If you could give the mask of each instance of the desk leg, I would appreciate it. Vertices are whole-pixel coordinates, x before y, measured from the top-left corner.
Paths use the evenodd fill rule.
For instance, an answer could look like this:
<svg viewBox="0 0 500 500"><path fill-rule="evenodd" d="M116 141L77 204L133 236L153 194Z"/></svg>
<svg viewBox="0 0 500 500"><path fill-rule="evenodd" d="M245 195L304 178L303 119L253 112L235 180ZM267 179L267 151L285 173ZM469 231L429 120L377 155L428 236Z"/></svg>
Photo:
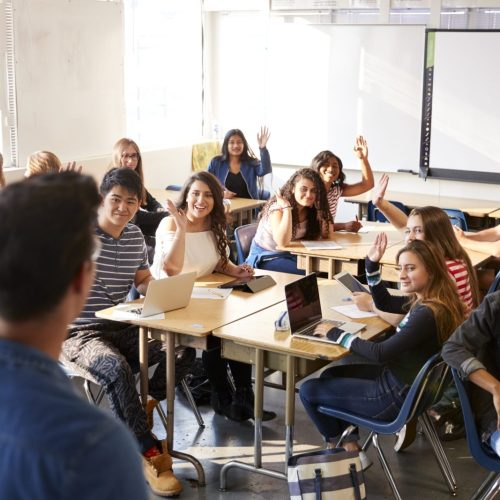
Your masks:
<svg viewBox="0 0 500 500"><path fill-rule="evenodd" d="M205 486L205 477L204 470L200 462L194 457L188 454L173 450L174 423L175 384L175 332L165 332L166 336L166 402L167 414L166 418L167 438L167 446L171 456L191 463L195 468L197 472L199 486Z"/></svg>
<svg viewBox="0 0 500 500"><path fill-rule="evenodd" d="M312 271L312 260L311 256L307 255L305 261L306 259L305 268L305 274L307 275L311 273Z"/></svg>
<svg viewBox="0 0 500 500"><path fill-rule="evenodd" d="M288 459L293 455L293 433L295 409L295 358L292 356L287 356L286 359L287 368L286 387L285 425L286 432L285 445L285 474L287 474L287 469Z"/></svg>
<svg viewBox="0 0 500 500"><path fill-rule="evenodd" d="M241 211L240 210L237 214L237 225L238 227L242 225L243 219L243 212Z"/></svg>
<svg viewBox="0 0 500 500"><path fill-rule="evenodd" d="M265 475L279 479L287 480L287 475L273 470L262 468L262 425L263 403L264 379L264 352L259 349L255 349L255 386L254 391L255 395L254 404L254 466L234 460L227 463L223 466L220 472L220 491L226 491L226 475L229 469L236 468Z"/></svg>
<svg viewBox="0 0 500 500"><path fill-rule="evenodd" d="M139 327L139 351L140 383L140 394L142 405L145 406L147 401L149 377L148 370L148 330L144 327Z"/></svg>

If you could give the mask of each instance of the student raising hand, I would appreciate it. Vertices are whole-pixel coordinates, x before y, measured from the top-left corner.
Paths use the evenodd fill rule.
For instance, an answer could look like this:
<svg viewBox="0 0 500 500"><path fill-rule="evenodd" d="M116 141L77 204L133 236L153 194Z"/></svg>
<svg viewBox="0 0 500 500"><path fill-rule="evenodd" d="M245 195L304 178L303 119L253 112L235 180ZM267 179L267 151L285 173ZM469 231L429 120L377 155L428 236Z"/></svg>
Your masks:
<svg viewBox="0 0 500 500"><path fill-rule="evenodd" d="M357 158L363 160L361 159L366 159L368 156L368 147L366 141L362 135L356 137L355 141L354 150Z"/></svg>
<svg viewBox="0 0 500 500"><path fill-rule="evenodd" d="M260 127L260 132L257 133L257 139L260 150L261 149L265 148L269 139L270 135L269 129L265 126Z"/></svg>
<svg viewBox="0 0 500 500"><path fill-rule="evenodd" d="M369 259L373 262L379 262L384 254L387 247L387 237L386 233L379 233L376 237L374 242L371 247L368 251L367 255Z"/></svg>

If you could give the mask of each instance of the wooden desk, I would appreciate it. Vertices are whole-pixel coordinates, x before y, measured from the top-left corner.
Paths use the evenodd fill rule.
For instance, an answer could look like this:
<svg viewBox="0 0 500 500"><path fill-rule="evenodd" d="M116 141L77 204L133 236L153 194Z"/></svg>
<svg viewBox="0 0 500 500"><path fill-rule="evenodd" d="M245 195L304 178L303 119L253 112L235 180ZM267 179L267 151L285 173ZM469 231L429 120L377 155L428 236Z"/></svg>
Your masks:
<svg viewBox="0 0 500 500"><path fill-rule="evenodd" d="M489 214L489 217L495 219L500 219L500 209L499 209Z"/></svg>
<svg viewBox="0 0 500 500"><path fill-rule="evenodd" d="M458 198L452 197L435 195L419 194L404 192L388 191L385 196L386 200L400 201L409 208L428 206L435 206L441 208L458 209L473 217L486 218L494 211L500 209L500 201L490 200L482 200ZM360 219L367 214L367 209L368 203L371 199L371 191L357 196L345 198L346 202L359 204L358 213Z"/></svg>
<svg viewBox="0 0 500 500"><path fill-rule="evenodd" d="M140 337L139 360L141 376L140 381L140 391L143 404L146 403L148 390L148 359L147 342L148 336L166 343L167 400L167 440L168 448L172 456L188 461L193 464L197 471L199 482L202 486L205 482L202 465L197 459L190 455L173 450L175 383L175 343L207 350L209 338L213 330L222 326L241 319L284 300L284 285L298 279L296 275L268 271L264 272L256 271L256 273L272 275L277 284L255 294L238 291L233 291L226 300L192 299L187 307L166 313L164 320L154 320L142 319L124 320L113 318L113 307L96 313L97 317L136 325L140 327ZM200 279L194 285L212 287L234 279L221 274L213 274Z"/></svg>
<svg viewBox="0 0 500 500"><path fill-rule="evenodd" d="M377 234L384 231L388 237L388 244L389 248L395 245L403 243L404 235L402 231L398 231L395 227L390 224L370 222L364 222L363 225L370 231L367 233L349 233L341 231L334 233L333 241L342 247L342 249L336 250L309 250L303 246L300 241L294 242L282 249L288 251L297 256L297 264L299 269L304 269L308 275L311 272L324 272L328 274L328 279L332 279L335 274L344 271L355 275L359 274L360 261L364 260L368 250L373 243Z"/></svg>
<svg viewBox="0 0 500 500"><path fill-rule="evenodd" d="M231 205L230 211L235 217L236 226L240 226L244 223L252 223L252 211L266 203L266 200L260 200L241 198L235 198L230 199ZM180 192L178 191L155 189L147 189L165 208L167 198L174 202L178 199Z"/></svg>
<svg viewBox="0 0 500 500"><path fill-rule="evenodd" d="M286 305L281 303L255 314L250 317L214 330L213 335L222 338L222 352L224 357L255 364L255 403L254 466L235 461L231 461L222 467L220 475L220 489L226 490L226 473L232 468L238 468L286 480L286 465L293 452L293 430L295 410L295 384L298 378L303 378L330 362L346 356L349 352L340 346L291 337L290 332L279 332L274 330L274 321ZM285 473L262 468L262 432L263 386L264 368L269 368L287 373L286 382L285 432L286 437L285 452ZM330 306L341 304L346 290L336 282L320 280L319 287L324 318L334 319L351 320L332 310ZM365 323L368 327L359 334L363 339L372 339L389 329L390 325L378 317L354 320Z"/></svg>

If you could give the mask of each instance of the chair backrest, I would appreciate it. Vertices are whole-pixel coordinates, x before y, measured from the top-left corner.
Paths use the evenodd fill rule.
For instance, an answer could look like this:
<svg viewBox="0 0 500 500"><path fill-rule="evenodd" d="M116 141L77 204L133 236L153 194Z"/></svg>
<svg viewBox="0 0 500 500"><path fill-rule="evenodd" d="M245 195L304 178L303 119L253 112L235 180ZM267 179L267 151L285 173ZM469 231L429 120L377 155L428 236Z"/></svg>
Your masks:
<svg viewBox="0 0 500 500"><path fill-rule="evenodd" d="M172 185L168 185L166 188L166 190L176 191L180 191L182 188L182 186L181 185L173 184Z"/></svg>
<svg viewBox="0 0 500 500"><path fill-rule="evenodd" d="M372 201L369 201L367 211L367 220L369 221L384 222L388 222L388 220L380 210L374 205ZM390 203L398 208L403 211L407 216L409 212L407 207L402 203L398 201L392 201L391 199Z"/></svg>
<svg viewBox="0 0 500 500"><path fill-rule="evenodd" d="M257 229L258 223L249 224L237 227L234 232L235 239L237 252L237 260L239 265L244 263L245 260L248 255L252 241L255 235Z"/></svg>
<svg viewBox="0 0 500 500"><path fill-rule="evenodd" d="M408 392L397 420L404 420L404 423L414 417L419 415L425 411L441 398L447 383L449 371L449 367L441 358L441 353L439 352L429 358L420 370L410 388Z"/></svg>
<svg viewBox="0 0 500 500"><path fill-rule="evenodd" d="M461 228L462 230L467 231L468 227L465 215L461 210L455 209L443 209L443 210L448 216L452 224L457 226Z"/></svg>
<svg viewBox="0 0 500 500"><path fill-rule="evenodd" d="M467 441L471 455L479 465L491 471L500 472L500 457L486 449L482 443L480 437L476 424L467 389L456 370L452 368L452 374L458 393L465 424Z"/></svg>
<svg viewBox="0 0 500 500"><path fill-rule="evenodd" d="M499 271L496 276L489 289L488 290L487 295L491 293L493 293L499 290L500 290L500 271Z"/></svg>

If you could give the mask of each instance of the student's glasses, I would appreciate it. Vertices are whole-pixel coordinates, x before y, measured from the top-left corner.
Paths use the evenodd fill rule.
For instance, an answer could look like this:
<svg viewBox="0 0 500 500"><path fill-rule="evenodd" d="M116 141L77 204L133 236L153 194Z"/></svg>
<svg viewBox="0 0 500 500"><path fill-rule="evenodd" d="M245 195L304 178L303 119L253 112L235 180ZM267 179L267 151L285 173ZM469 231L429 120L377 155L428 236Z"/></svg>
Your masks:
<svg viewBox="0 0 500 500"><path fill-rule="evenodd" d="M131 160L138 160L139 156L137 153L129 154L124 153L121 157L126 160L130 159Z"/></svg>

